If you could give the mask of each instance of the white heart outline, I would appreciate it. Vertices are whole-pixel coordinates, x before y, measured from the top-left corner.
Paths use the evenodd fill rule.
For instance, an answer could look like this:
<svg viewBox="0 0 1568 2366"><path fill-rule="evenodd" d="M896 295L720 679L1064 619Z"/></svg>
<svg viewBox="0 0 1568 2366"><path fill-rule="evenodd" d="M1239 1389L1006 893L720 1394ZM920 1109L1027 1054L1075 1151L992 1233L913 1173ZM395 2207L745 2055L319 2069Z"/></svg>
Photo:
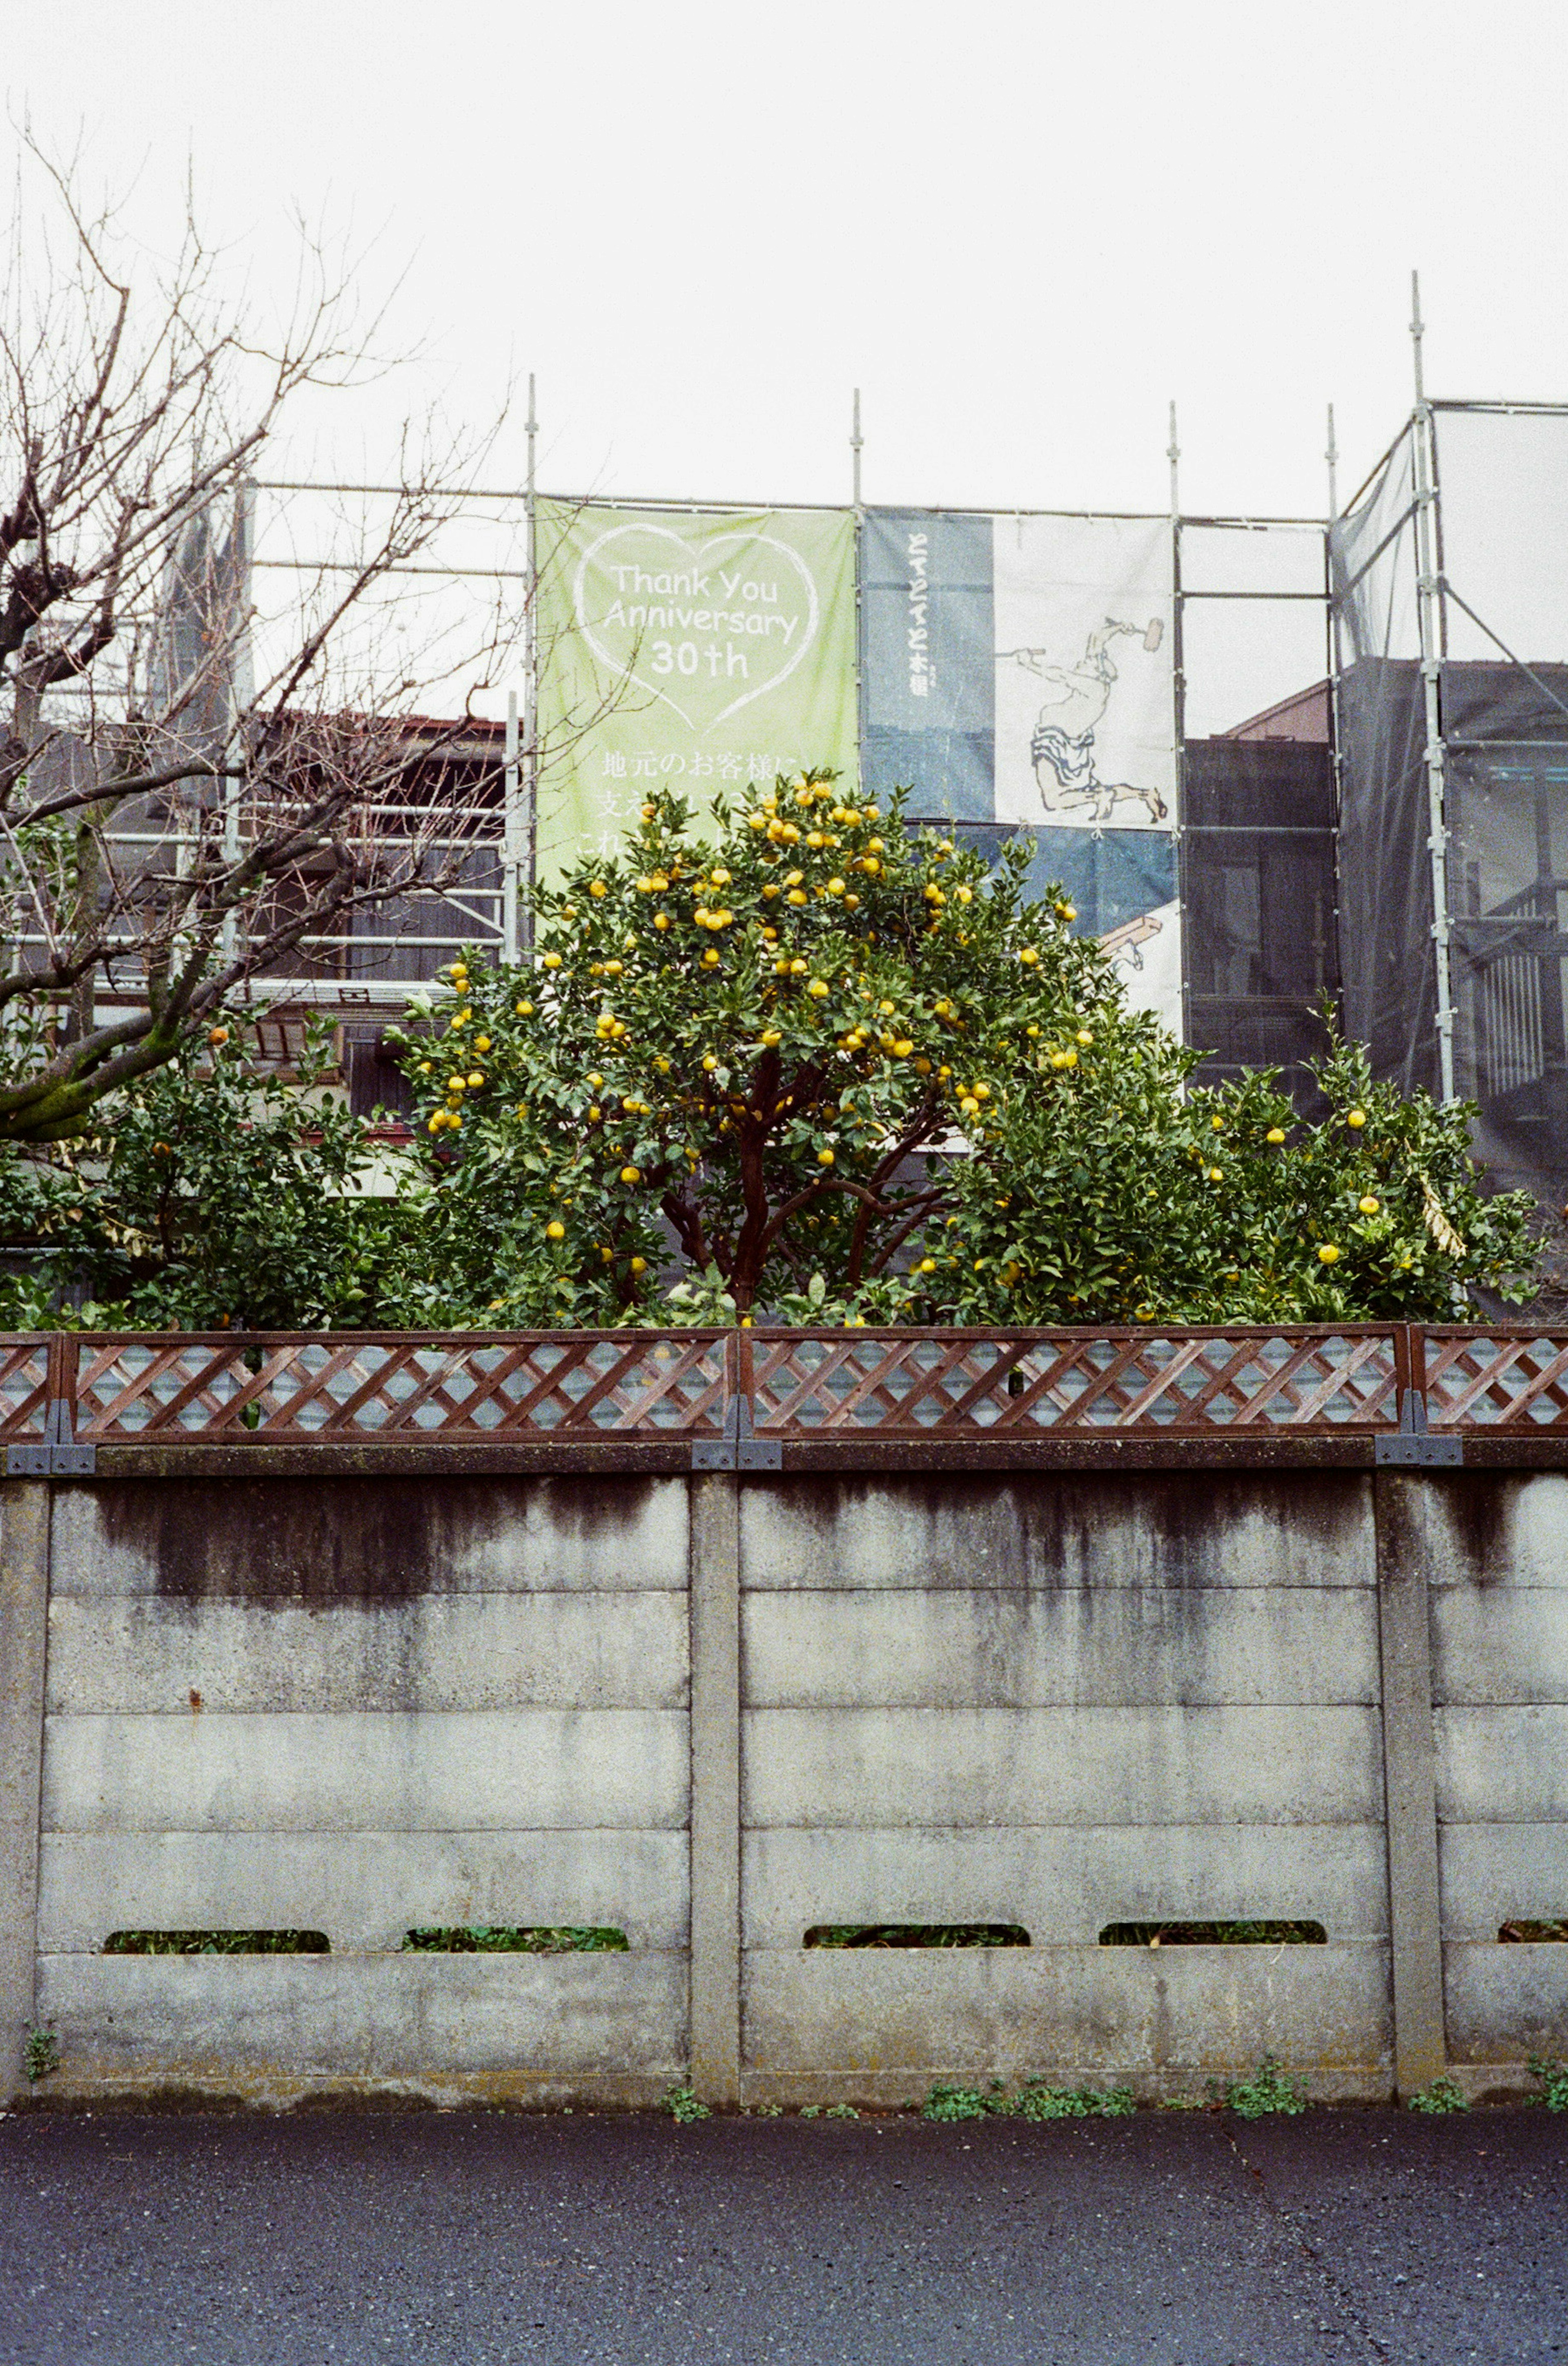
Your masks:
<svg viewBox="0 0 1568 2366"><path fill-rule="evenodd" d="M703 727L669 693L645 679L633 667L621 665L599 640L584 613L585 576L589 564L607 544L623 534L638 533L666 538L684 551L694 569L700 564L696 548L686 536L669 527L624 519L598 536L581 554L573 577L573 614L588 648L609 672L651 692L654 697L669 705L690 731L713 730L752 701L778 688L794 673L816 637L820 622L820 604L813 577L800 555L776 537L734 528L711 537L704 546L710 548L731 539L745 546L772 548L795 569L805 585L808 603L807 628L796 651L780 671L727 705Z"/></svg>

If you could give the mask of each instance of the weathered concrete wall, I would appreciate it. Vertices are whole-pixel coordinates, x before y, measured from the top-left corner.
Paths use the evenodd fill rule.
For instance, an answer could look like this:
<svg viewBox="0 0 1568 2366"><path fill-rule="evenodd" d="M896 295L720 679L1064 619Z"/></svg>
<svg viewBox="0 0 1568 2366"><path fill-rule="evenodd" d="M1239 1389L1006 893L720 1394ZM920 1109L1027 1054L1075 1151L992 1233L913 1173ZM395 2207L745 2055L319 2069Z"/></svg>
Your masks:
<svg viewBox="0 0 1568 2366"><path fill-rule="evenodd" d="M1561 1474L1468 1474L1464 1489L1424 1490L1424 1552L1429 1576L1447 2036L1454 2061L1481 2067L1568 2051L1568 1944L1498 1943L1499 1929L1509 1920L1549 1921L1568 1919L1568 1479Z"/></svg>
<svg viewBox="0 0 1568 2366"><path fill-rule="evenodd" d="M321 2089L640 2101L687 2072L719 2100L902 2099L938 2078L1126 2079L1151 2096L1248 2070L1272 2050L1327 2095L1383 2094L1418 2060L1447 2055L1476 2090L1522 2086L1530 2052L1568 2053L1568 1946L1499 1944L1503 1921L1568 1913L1568 1481L1555 1473L1127 1472L1124 1474L135 1480L11 1484L0 1493L0 1865L7 2045L35 2012L60 2033L59 2093L174 2089L284 2100ZM628 1932L627 1955L473 1957L398 1953L410 1927L473 1923L611 1923ZM103 1956L111 1930L189 1927L321 1929L330 1955L182 1959ZM1098 1940L1113 1921L1315 1919L1327 1946L1111 1949ZM1027 1949L872 1952L803 1948L814 1923L1018 1922Z"/></svg>
<svg viewBox="0 0 1568 2366"><path fill-rule="evenodd" d="M54 1523L39 1920L40 2008L56 2022L72 2085L233 2085L258 2097L345 2082L475 2094L588 2090L632 2099L656 2092L686 2062L689 1780L686 1487L683 1481L136 1482L60 1489ZM618 1924L632 1944L623 1955L484 1958L396 1953L410 1927L475 1923ZM309 1927L328 1933L330 1956L180 1959L102 1956L112 1929Z"/></svg>
<svg viewBox="0 0 1568 2366"><path fill-rule="evenodd" d="M806 1482L746 1491L743 1498L746 2056L754 2074L822 2091L906 2092L929 2075L1135 2076L1144 2090L1182 2089L1277 2051L1337 2091L1387 2091L1390 2047L1377 1617L1370 1483L1355 1477L1090 1479L1055 1474L1013 1480ZM1321 1920L1330 1937L1325 1947L1107 1950L1098 1937L1114 1921L1235 1918ZM1030 1932L1028 1950L873 1953L801 1948L814 1922L1014 1922Z"/></svg>

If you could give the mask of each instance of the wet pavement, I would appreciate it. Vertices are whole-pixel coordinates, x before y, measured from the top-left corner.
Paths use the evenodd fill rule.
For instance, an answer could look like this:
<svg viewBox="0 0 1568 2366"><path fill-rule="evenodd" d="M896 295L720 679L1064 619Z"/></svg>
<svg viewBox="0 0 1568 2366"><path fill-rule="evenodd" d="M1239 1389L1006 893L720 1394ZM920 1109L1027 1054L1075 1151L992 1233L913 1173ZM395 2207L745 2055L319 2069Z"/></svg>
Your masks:
<svg viewBox="0 0 1568 2366"><path fill-rule="evenodd" d="M686 2127L655 2117L369 2112L257 2115L27 2112L0 2118L0 2360L5 2366L176 2365L361 2366L361 2361L595 2366L1298 2366L1298 2361L1491 2362L1568 2358L1568 2116L1532 2108L1425 2118L1384 2108L1245 2123L1227 2113L1143 2113L1129 2121L927 2125L911 2118L718 2119Z"/></svg>

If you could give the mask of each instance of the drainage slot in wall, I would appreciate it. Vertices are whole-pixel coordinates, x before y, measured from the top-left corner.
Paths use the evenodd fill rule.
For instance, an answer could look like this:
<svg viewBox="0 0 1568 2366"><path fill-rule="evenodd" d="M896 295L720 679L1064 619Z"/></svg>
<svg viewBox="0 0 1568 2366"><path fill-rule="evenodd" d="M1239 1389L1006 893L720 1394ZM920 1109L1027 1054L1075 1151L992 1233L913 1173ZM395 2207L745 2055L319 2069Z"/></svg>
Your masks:
<svg viewBox="0 0 1568 2366"><path fill-rule="evenodd" d="M1553 1921L1540 1921L1515 1918L1502 1923L1497 1933L1498 1941L1504 1943L1568 1943L1568 1917Z"/></svg>
<svg viewBox="0 0 1568 2366"><path fill-rule="evenodd" d="M804 1948L974 1948L1025 1947L1031 1945L1029 1934L1022 1926L997 1923L979 1924L893 1924L818 1925L806 1930L802 1942Z"/></svg>
<svg viewBox="0 0 1568 2366"><path fill-rule="evenodd" d="M1102 1946L1152 1947L1163 1945L1265 1944L1325 1944L1327 1937L1321 1922L1304 1920L1265 1921L1238 1920L1110 1923L1101 1931L1099 1943Z"/></svg>
<svg viewBox="0 0 1568 2366"><path fill-rule="evenodd" d="M109 1933L102 1951L105 1955L236 1955L328 1954L330 1946L327 1935L319 1931L282 1929L267 1930L178 1929L174 1930L123 1930Z"/></svg>
<svg viewBox="0 0 1568 2366"><path fill-rule="evenodd" d="M448 1928L426 1927L409 1930L402 1943L402 1952L561 1954L578 1952L628 1952L628 1942L624 1930L605 1926L463 1926Z"/></svg>

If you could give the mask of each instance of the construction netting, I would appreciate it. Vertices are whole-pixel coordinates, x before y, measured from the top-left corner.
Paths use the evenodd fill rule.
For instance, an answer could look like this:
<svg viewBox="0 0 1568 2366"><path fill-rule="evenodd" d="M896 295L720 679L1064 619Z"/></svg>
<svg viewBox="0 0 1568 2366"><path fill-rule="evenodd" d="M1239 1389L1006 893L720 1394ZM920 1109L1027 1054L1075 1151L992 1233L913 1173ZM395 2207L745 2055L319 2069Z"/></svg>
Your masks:
<svg viewBox="0 0 1568 2366"><path fill-rule="evenodd" d="M1413 422L1330 536L1339 670L1341 936L1347 1031L1369 1042L1377 1075L1439 1091L1443 1084L1437 968L1445 934L1451 1020L1451 1090L1479 1105L1474 1144L1493 1182L1559 1200L1568 1171L1568 409L1435 404L1424 473ZM1425 657L1437 690L1435 738L1429 734L1418 610L1418 504L1429 498L1432 596ZM1436 884L1431 858L1435 821L1443 855Z"/></svg>

